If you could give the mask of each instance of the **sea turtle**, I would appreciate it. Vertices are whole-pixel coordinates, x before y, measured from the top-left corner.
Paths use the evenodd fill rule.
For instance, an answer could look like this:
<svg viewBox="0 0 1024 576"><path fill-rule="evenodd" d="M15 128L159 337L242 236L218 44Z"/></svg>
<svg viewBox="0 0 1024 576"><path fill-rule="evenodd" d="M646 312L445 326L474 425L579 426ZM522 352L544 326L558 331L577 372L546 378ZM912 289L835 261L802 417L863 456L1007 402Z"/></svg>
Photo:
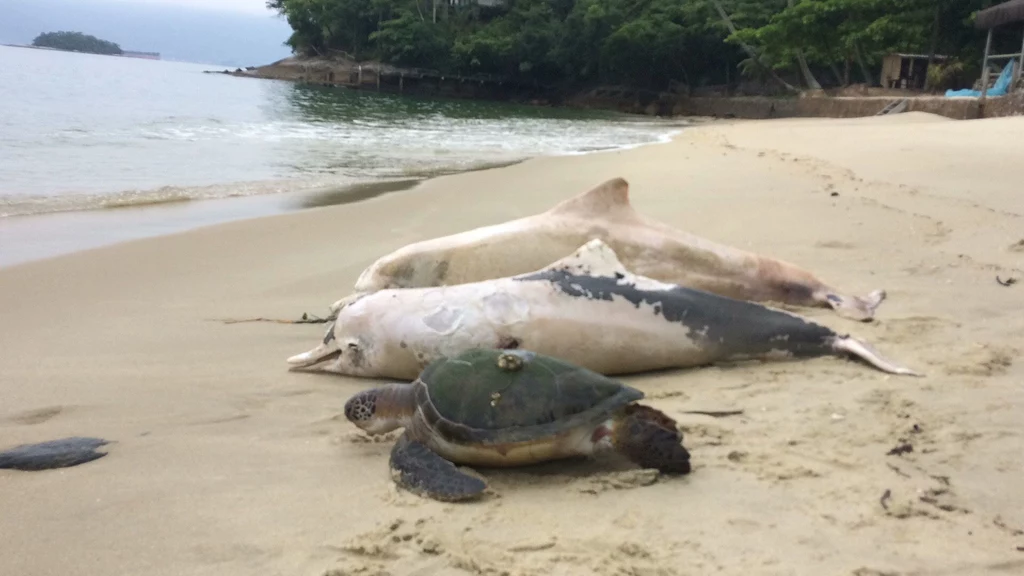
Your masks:
<svg viewBox="0 0 1024 576"><path fill-rule="evenodd" d="M635 403L645 394L618 381L562 360L525 350L477 348L431 362L412 384L395 383L359 392L348 400L343 411L350 421L370 434L383 434L399 428L406 429L391 451L390 464L393 481L411 492L443 501L470 500L486 489L485 481L459 470L454 463L490 467L509 467L590 454L614 449L642 467L673 474L690 473L690 455L682 444L682 435L673 419L653 408Z"/></svg>

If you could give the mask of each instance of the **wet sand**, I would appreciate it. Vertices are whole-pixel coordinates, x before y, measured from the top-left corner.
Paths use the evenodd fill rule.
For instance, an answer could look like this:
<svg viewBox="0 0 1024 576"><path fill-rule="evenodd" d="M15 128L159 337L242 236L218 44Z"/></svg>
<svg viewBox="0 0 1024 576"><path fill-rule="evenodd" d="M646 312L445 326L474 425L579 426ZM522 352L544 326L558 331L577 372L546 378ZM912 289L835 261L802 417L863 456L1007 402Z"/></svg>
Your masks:
<svg viewBox="0 0 1024 576"><path fill-rule="evenodd" d="M535 574L1016 574L1024 571L1024 419L1024 370L1018 358L1024 343L1024 168L1023 117L961 122L915 113L882 118L715 123L684 131L672 143L590 155L536 159L504 168L447 176L362 201L213 226L0 269L0 448L76 435L111 439L108 456L76 468L33 473L0 470L0 573L43 575L144 574L148 575ZM265 323L223 324L221 318L323 315L372 260L406 243L532 214L617 175L628 179L637 210L702 236L790 261L853 293L889 290L873 324L851 323L826 310L802 309L802 313L834 328L866 338L890 356L927 374L923 379L891 377L854 362L831 358L660 373L624 378L680 422L695 468L687 478L669 478L606 461L557 463L509 471L486 471L494 492L481 502L448 506L395 490L386 470L390 440L370 440L345 421L341 409L349 395L375 382L287 372L284 358L313 347L324 327ZM717 419L683 411L735 409L745 414ZM1023 280L1008 287L996 277Z"/></svg>

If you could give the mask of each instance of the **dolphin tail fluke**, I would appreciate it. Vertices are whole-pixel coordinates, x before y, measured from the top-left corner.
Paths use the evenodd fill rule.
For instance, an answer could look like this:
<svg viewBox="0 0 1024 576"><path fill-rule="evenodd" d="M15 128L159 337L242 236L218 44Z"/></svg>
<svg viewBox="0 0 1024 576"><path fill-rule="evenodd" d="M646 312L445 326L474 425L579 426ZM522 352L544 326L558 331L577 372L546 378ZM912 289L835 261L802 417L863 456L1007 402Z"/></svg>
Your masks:
<svg viewBox="0 0 1024 576"><path fill-rule="evenodd" d="M863 297L853 296L844 296L834 292L829 292L823 297L824 302L834 309L839 316L858 321L868 322L873 320L877 308L887 297L886 291L878 289Z"/></svg>
<svg viewBox="0 0 1024 576"><path fill-rule="evenodd" d="M289 357L287 361L291 369L308 369L338 357L341 352L334 334L335 322L331 322L322 343L315 348L309 351Z"/></svg>
<svg viewBox="0 0 1024 576"><path fill-rule="evenodd" d="M924 376L924 374L898 364L886 358L869 344L851 336L836 336L832 342L832 349L837 352L856 357L882 371L894 374L916 376Z"/></svg>

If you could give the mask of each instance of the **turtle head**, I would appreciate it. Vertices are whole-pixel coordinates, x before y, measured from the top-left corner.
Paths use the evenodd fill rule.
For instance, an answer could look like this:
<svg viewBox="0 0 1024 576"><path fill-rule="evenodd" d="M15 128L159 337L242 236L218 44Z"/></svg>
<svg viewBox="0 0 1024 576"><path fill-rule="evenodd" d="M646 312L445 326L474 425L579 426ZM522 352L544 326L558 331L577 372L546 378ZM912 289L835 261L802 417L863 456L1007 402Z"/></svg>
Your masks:
<svg viewBox="0 0 1024 576"><path fill-rule="evenodd" d="M690 455L682 443L683 439L674 420L654 408L637 404L625 406L614 419L612 438L612 445L621 453L641 467L657 469L663 473L680 474L688 474L691 470Z"/></svg>
<svg viewBox="0 0 1024 576"><path fill-rule="evenodd" d="M389 384L384 386L359 392L347 401L344 408L346 418L358 427L373 435L386 433L396 429L408 426L415 411L415 397L412 386L408 384Z"/></svg>

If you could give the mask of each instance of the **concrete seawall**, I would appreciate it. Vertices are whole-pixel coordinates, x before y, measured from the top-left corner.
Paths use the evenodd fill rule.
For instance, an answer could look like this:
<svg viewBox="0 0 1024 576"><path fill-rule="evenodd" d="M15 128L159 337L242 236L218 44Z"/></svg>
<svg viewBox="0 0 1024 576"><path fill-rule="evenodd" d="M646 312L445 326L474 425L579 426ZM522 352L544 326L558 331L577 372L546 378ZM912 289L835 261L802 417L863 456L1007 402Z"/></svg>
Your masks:
<svg viewBox="0 0 1024 576"><path fill-rule="evenodd" d="M245 69L225 70L226 74L242 77L272 79L385 93L485 100L511 100L544 103L549 101L550 91L540 86L515 82L498 77L486 75L464 76L445 74L431 70L400 68L373 62L362 63L341 59L303 59L292 57L270 65Z"/></svg>
<svg viewBox="0 0 1024 576"><path fill-rule="evenodd" d="M746 97L688 97L677 94L608 89L595 91L572 99L570 104L574 106L614 109L624 112L650 115L699 116L732 117L750 119L813 117L849 118L875 115L892 103L906 100L906 111L927 112L955 119L972 119L982 117L1012 116L1024 114L1024 92L986 99L982 113L978 98L946 98L941 96L891 97L804 97L800 98Z"/></svg>
<svg viewBox="0 0 1024 576"><path fill-rule="evenodd" d="M683 94L613 87L598 88L586 93L564 98L550 87L519 83L498 77L482 75L462 77L429 70L403 69L379 63L361 63L350 60L290 57L270 65L224 72L235 76L284 80L390 93L486 100L509 100L542 104L562 104L575 107L616 110L628 113L656 116L709 116L754 119L808 117L852 118L875 115L892 103L906 100L905 111L927 112L955 119L1019 115L1024 114L1024 93L1020 92L1005 96L987 99L982 111L977 98L946 98L942 96L915 96L893 95L773 97L763 96L687 96Z"/></svg>

